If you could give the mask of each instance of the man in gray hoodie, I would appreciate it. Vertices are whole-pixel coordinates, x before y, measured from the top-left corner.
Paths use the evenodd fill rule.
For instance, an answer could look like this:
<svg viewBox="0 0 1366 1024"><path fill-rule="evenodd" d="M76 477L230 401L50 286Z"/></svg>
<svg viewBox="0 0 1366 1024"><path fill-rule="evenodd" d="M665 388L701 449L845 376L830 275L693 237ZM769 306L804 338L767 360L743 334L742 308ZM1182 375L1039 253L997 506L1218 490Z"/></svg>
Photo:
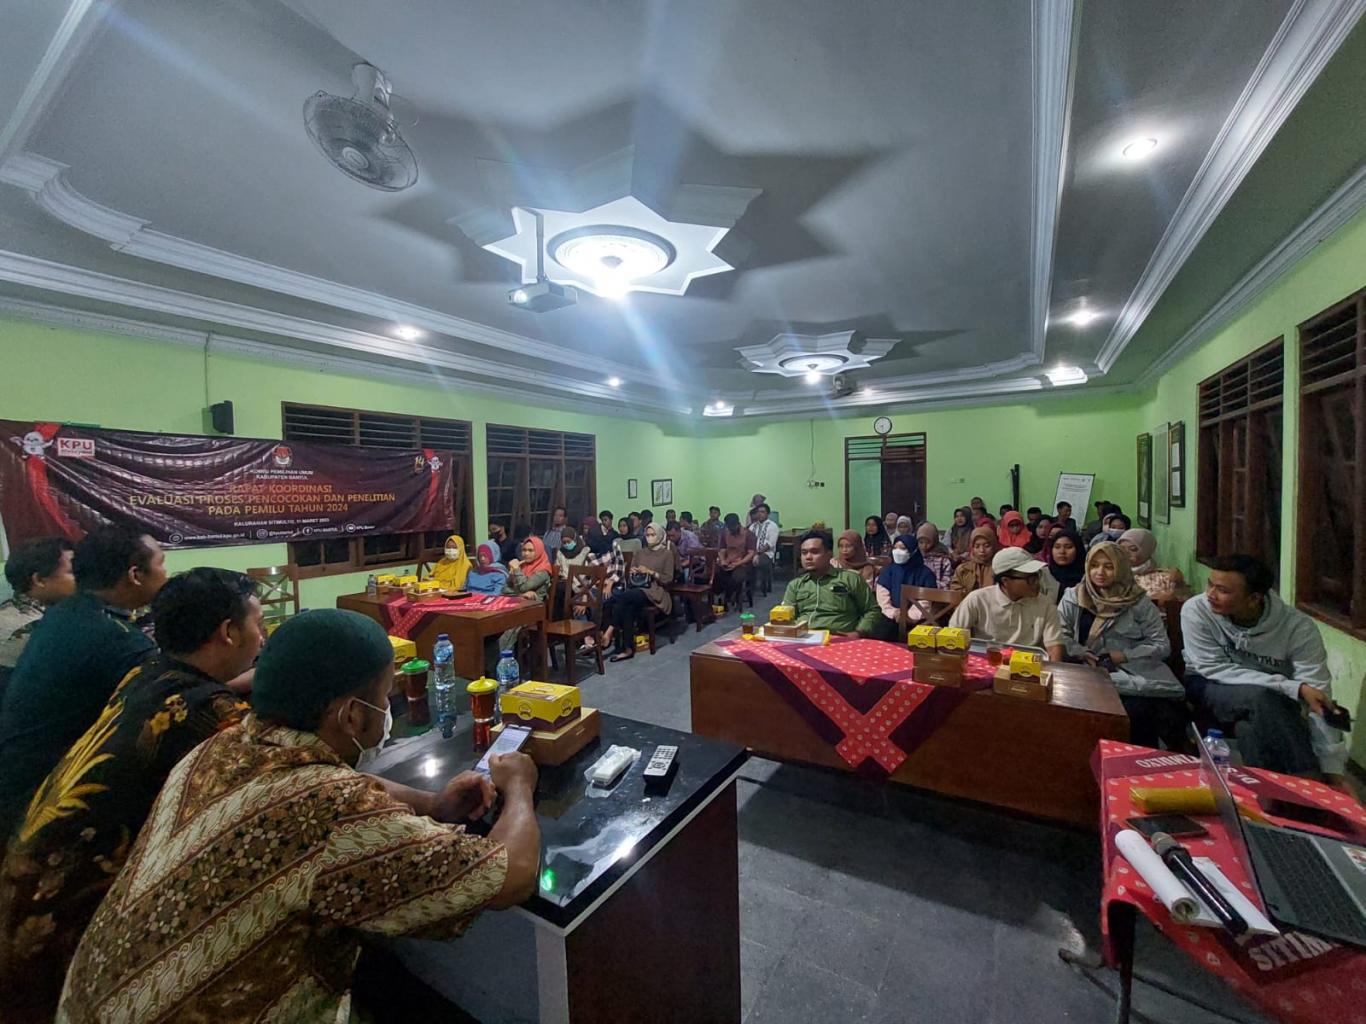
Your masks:
<svg viewBox="0 0 1366 1024"><path fill-rule="evenodd" d="M1304 776L1343 774L1347 749L1342 732L1329 726L1322 716L1332 708L1331 679L1321 636L1310 617L1287 606L1271 589L1274 579L1271 569L1254 556L1233 553L1215 560L1204 594L1186 600L1181 612L1187 690L1193 701L1209 710L1220 721L1237 723L1238 748L1246 765Z"/></svg>

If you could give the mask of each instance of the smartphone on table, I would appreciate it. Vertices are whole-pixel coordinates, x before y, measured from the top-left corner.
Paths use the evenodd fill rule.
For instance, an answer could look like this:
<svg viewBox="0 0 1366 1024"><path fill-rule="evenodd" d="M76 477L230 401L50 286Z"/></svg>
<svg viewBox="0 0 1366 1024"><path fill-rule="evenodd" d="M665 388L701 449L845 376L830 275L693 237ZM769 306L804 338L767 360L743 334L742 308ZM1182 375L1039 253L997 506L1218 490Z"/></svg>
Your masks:
<svg viewBox="0 0 1366 1024"><path fill-rule="evenodd" d="M1179 814L1156 814L1128 819L1127 823L1133 828L1149 839L1157 832L1164 832L1174 837L1207 835L1207 829L1188 816Z"/></svg>
<svg viewBox="0 0 1366 1024"><path fill-rule="evenodd" d="M492 755L503 754L520 751L529 739L533 731L529 726L515 725L507 725L480 759L476 765L475 770L491 778L489 760Z"/></svg>

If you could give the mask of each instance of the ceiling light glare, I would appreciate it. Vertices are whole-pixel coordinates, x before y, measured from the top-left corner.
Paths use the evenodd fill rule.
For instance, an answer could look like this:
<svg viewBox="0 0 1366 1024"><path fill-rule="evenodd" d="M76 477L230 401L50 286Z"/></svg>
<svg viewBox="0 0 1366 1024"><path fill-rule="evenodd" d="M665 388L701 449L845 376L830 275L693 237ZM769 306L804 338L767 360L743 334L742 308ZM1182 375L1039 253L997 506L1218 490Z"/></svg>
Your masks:
<svg viewBox="0 0 1366 1024"><path fill-rule="evenodd" d="M1088 376L1084 370L1074 366L1062 365L1046 371L1046 375L1053 386L1063 386L1084 383L1088 380Z"/></svg>
<svg viewBox="0 0 1366 1024"><path fill-rule="evenodd" d="M1080 328L1085 328L1101 316L1099 312L1093 309L1083 307L1069 317L1068 322L1074 326Z"/></svg>
<svg viewBox="0 0 1366 1024"><path fill-rule="evenodd" d="M1158 145L1158 140L1153 137L1142 137L1130 141L1121 148L1121 155L1126 159L1134 160L1145 157L1154 151Z"/></svg>
<svg viewBox="0 0 1366 1024"><path fill-rule="evenodd" d="M809 385L818 385L822 379L822 375L818 369L809 369L804 376L805 382Z"/></svg>
<svg viewBox="0 0 1366 1024"><path fill-rule="evenodd" d="M416 327L408 325L399 325L394 328L393 333L402 340L411 341L416 340L423 336L424 332Z"/></svg>
<svg viewBox="0 0 1366 1024"><path fill-rule="evenodd" d="M548 246L551 257L568 270L593 282L591 290L603 297L617 299L624 297L632 288L633 283L653 276L671 265L676 255L673 245L661 236L622 225L593 225L564 232L551 239Z"/></svg>
<svg viewBox="0 0 1366 1024"><path fill-rule="evenodd" d="M614 376L607 379L607 383L609 387L618 388L621 386L622 382L619 377Z"/></svg>
<svg viewBox="0 0 1366 1024"><path fill-rule="evenodd" d="M511 294L511 299L513 303L520 305L525 305L529 299L529 295L525 289L516 289Z"/></svg>
<svg viewBox="0 0 1366 1024"><path fill-rule="evenodd" d="M703 412L704 416L729 416L733 415L733 407L728 405L723 401L718 400L705 406Z"/></svg>

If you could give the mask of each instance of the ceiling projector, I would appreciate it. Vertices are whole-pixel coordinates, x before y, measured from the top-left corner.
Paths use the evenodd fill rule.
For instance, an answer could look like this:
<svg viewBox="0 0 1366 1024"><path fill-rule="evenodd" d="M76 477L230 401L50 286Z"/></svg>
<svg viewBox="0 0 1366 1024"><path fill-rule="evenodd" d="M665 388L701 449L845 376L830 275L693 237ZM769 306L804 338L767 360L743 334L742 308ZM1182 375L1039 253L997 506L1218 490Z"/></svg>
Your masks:
<svg viewBox="0 0 1366 1024"><path fill-rule="evenodd" d="M573 305L577 302L577 292L575 288L561 285L543 279L532 283L523 285L509 292L508 300L511 305L535 312L546 312Z"/></svg>

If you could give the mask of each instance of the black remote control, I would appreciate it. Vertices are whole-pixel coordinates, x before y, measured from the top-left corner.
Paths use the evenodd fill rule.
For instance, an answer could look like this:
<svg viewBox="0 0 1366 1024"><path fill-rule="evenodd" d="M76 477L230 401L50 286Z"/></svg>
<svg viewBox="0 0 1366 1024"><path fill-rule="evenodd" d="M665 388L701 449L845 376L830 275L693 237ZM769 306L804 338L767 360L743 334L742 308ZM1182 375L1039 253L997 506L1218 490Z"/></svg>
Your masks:
<svg viewBox="0 0 1366 1024"><path fill-rule="evenodd" d="M678 747L674 745L659 745L652 755L643 772L643 776L647 787L653 785L664 785L671 777L672 771L676 763Z"/></svg>

